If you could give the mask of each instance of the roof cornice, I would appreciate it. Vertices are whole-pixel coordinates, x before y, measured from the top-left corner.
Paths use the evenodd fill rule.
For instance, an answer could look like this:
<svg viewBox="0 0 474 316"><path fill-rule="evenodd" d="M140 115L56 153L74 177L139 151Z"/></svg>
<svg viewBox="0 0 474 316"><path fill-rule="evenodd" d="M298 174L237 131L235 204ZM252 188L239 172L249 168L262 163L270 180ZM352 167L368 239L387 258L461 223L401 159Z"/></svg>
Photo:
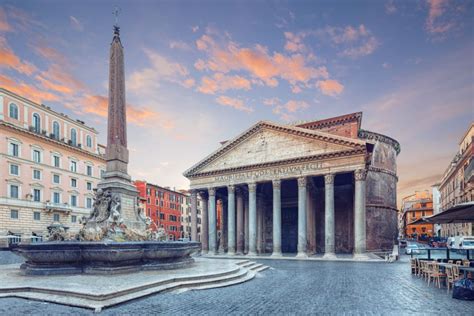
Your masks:
<svg viewBox="0 0 474 316"><path fill-rule="evenodd" d="M182 174L186 177L188 177L199 169L228 152L240 144L256 132L264 128L284 132L295 135L316 139L321 141L328 142L348 147L366 149L366 143L361 140L344 137L327 133L320 131L311 130L294 126L282 125L267 121L259 121L248 129L233 139L227 142L221 147L187 170Z"/></svg>
<svg viewBox="0 0 474 316"><path fill-rule="evenodd" d="M21 101L22 102L27 103L32 106L34 106L53 115L56 115L69 122L70 123L75 124L88 130L93 133L98 134L98 132L95 128L87 126L86 124L83 124L71 118L65 114L52 110L50 107L43 104L40 104L32 101L15 93L4 88L0 87L0 93L4 93L10 97L15 98Z"/></svg>

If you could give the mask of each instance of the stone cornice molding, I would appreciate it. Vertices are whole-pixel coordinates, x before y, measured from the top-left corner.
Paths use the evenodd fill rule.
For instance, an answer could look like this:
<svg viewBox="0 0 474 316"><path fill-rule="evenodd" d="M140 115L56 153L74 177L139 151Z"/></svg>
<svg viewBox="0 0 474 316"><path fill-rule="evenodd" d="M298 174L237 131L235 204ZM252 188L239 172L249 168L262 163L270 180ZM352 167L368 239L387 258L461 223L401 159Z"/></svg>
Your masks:
<svg viewBox="0 0 474 316"><path fill-rule="evenodd" d="M307 178L305 177L300 177L297 179L298 185L298 187L301 188L305 188L307 185Z"/></svg>
<svg viewBox="0 0 474 316"><path fill-rule="evenodd" d="M250 170L260 168L270 167L297 163L311 161L315 161L327 159L338 158L360 155L365 155L366 151L365 147L362 149L357 149L323 154L311 156L301 157L271 162L249 165L218 170L200 173L186 175L187 178L191 179L203 176L210 176L222 173L242 171Z"/></svg>
<svg viewBox="0 0 474 316"><path fill-rule="evenodd" d="M252 135L264 128L267 129L304 137L310 138L325 142L326 142L353 148L346 151L362 151L365 153L366 149L366 145L364 141L349 138L327 133L320 131L311 130L293 126L281 125L266 121L261 121L256 124L242 133L232 140L228 142L220 148L212 153L192 167L183 173L184 176L190 178L198 174L198 170L225 154L246 140Z"/></svg>
<svg viewBox="0 0 474 316"><path fill-rule="evenodd" d="M362 139L372 140L374 141L378 141L391 145L396 151L397 155L399 154L401 150L399 142L392 138L378 133L360 129L358 132L358 137Z"/></svg>
<svg viewBox="0 0 474 316"><path fill-rule="evenodd" d="M395 207L390 206L382 204L371 204L367 203L366 205L367 209L368 207L377 208L387 209L393 211L398 212L399 210Z"/></svg>
<svg viewBox="0 0 474 316"><path fill-rule="evenodd" d="M398 177L395 172L392 171L387 169L378 167L370 166L368 167L368 171L377 172L388 174L396 178L398 182Z"/></svg>
<svg viewBox="0 0 474 316"><path fill-rule="evenodd" d="M334 180L335 176L334 174L327 174L325 175L324 176L324 183L328 185L332 185L334 184Z"/></svg>
<svg viewBox="0 0 474 316"><path fill-rule="evenodd" d="M365 181L367 176L367 170L363 169L356 169L354 173L355 181Z"/></svg>
<svg viewBox="0 0 474 316"><path fill-rule="evenodd" d="M362 116L362 112L357 112L353 113L336 117L320 120L301 123L295 126L304 128L313 129L318 129L330 127L356 121L358 122L358 129L361 125Z"/></svg>

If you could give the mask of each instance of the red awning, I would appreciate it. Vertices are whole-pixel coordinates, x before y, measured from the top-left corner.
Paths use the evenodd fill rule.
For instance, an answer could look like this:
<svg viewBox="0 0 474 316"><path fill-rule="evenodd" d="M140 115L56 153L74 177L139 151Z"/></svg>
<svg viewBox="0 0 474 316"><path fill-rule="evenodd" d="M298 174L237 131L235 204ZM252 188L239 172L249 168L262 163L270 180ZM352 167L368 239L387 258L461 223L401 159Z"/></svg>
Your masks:
<svg viewBox="0 0 474 316"><path fill-rule="evenodd" d="M458 223L474 222L474 201L472 202L462 203L455 206L440 213L431 216L423 217L413 222L407 225L416 224L428 223L435 224Z"/></svg>

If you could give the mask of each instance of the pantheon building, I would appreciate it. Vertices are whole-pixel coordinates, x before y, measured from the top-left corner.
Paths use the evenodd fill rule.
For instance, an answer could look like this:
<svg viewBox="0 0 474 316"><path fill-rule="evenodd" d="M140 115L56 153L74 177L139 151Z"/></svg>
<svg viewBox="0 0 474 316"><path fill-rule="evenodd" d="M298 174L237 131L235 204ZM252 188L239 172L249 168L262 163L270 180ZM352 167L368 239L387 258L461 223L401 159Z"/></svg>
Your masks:
<svg viewBox="0 0 474 316"><path fill-rule="evenodd" d="M387 136L361 129L362 113L360 112L321 120L285 125L264 121L260 121L232 139L222 143L220 147L186 171L184 175L190 180L191 192L191 208L192 238L197 241L197 194L203 199L201 231L202 252L252 255L263 254L275 256L290 253L300 256L322 255L329 259L338 254L353 254L355 258L363 258L369 252L391 250L397 236L396 187L397 183L396 158L400 151L399 142ZM216 212L218 203L223 205L222 214Z"/></svg>

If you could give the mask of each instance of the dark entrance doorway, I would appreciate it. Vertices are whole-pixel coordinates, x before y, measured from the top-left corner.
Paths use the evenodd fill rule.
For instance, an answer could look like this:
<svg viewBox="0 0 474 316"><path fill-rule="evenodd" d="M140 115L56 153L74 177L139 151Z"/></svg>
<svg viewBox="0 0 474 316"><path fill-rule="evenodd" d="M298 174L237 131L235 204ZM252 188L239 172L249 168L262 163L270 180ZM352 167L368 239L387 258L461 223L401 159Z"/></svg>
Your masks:
<svg viewBox="0 0 474 316"><path fill-rule="evenodd" d="M298 224L297 218L298 212L297 208L292 207L290 208L282 208L282 253L295 253L297 252Z"/></svg>

